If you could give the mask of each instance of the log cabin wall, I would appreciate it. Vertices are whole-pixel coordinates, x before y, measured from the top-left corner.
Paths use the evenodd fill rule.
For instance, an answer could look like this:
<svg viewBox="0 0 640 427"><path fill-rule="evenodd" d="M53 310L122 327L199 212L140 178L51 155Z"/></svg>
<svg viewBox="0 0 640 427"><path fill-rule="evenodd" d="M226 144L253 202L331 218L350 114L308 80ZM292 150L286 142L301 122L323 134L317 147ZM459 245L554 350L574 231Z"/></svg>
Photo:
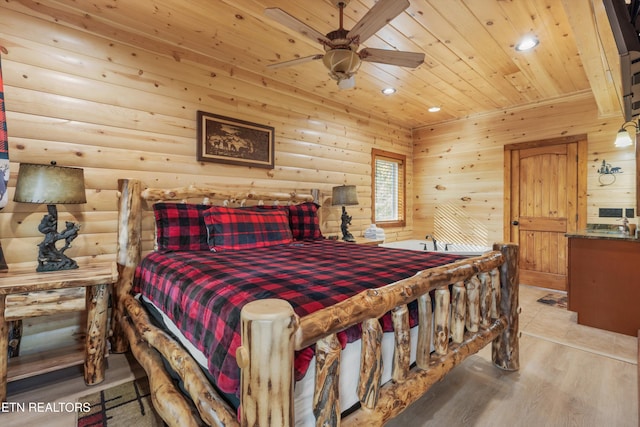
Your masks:
<svg viewBox="0 0 640 427"><path fill-rule="evenodd" d="M360 204L349 208L354 236L360 235L371 222L371 151L373 147L408 155L407 176L412 174L411 156L412 143L410 130L371 117L363 111L346 111L338 105L330 105L311 94L298 94L278 86L271 87L258 75L231 68L221 63L216 67L175 60L170 54L163 56L121 44L20 12L3 8L0 14L0 35L11 165L9 192L12 199L20 162L47 163L54 159L60 165L84 168L88 202L83 205L59 205L60 221L71 220L81 222L81 232L67 253L81 263L96 258L112 258L115 251L116 225L116 187L118 178L136 178L151 186L164 187L217 183L282 190L319 188L328 197L334 185L356 184ZM196 113L199 110L275 127L275 168L271 170L196 161ZM45 206L10 202L0 213L0 236L7 261L11 265L35 263L40 234L36 228L46 210ZM325 234L339 234L340 208L330 206L330 198L322 210ZM411 220L405 228L387 231L390 237L411 235ZM145 221L145 249L151 249L152 221ZM412 194L410 178L407 193Z"/></svg>
<svg viewBox="0 0 640 427"><path fill-rule="evenodd" d="M633 207L633 151L614 149L612 141L622 120L617 118L598 119L596 105L589 93L533 107L506 111L412 130L372 117L365 111L348 110L307 93L300 93L221 62L200 64L174 58L171 52L158 54L95 36L83 30L57 24L14 1L0 5L0 39L11 163L9 194L12 199L20 162L47 163L54 159L61 165L84 168L88 202L83 205L59 205L60 219L80 222L82 231L67 253L81 264L97 259L113 259L115 251L117 178L136 178L156 187L219 183L279 190L320 188L326 196L336 184L357 184L360 206L349 207L354 235L360 235L371 221L371 148L407 154L407 227L386 230L387 241L422 236L429 230L447 241L486 244L502 240L503 148L505 144L586 133L589 139L588 212L590 221L596 219L598 207ZM272 126L276 131L274 170L196 162L196 113L197 109ZM10 202L0 213L0 241L9 266L34 265L42 236L36 229L47 207ZM77 339L79 319L57 318L26 324L22 353ZM603 158L624 170L613 186L599 187L596 171ZM339 234L339 208L326 203L322 210L324 234ZM144 249L151 250L153 223L150 217L144 218Z"/></svg>
<svg viewBox="0 0 640 427"><path fill-rule="evenodd" d="M261 76L230 67L223 63L202 65L174 59L170 53L160 55L98 37L83 31L54 23L15 3L0 5L0 51L4 84L11 172L8 186L10 201L0 213L0 240L9 268L36 265L37 244L43 239L37 228L46 210L44 205L16 203L12 201L20 163L48 163L53 160L62 165L84 168L87 203L82 205L58 205L59 224L69 221L80 222L80 234L66 253L83 265L96 259L113 260L117 242L117 178L136 178L151 186L166 188L196 184L214 184L282 190L319 188L329 198L333 186L347 184L357 185L359 205L349 207L349 214L353 216L351 232L359 237L371 222L371 148L376 148L407 155L407 175L408 213L412 208L412 143L411 130L371 117L364 111L350 111L309 94L300 94L281 86L270 87ZM196 114L199 110L275 127L275 168L271 170L196 161ZM82 342L82 319L77 315L57 315L25 321L21 355ZM339 234L340 207L332 207L326 198L321 211L324 235ZM143 250L152 250L153 220L149 214L144 219ZM406 238L413 234L409 217L405 228L387 229L388 239Z"/></svg>
<svg viewBox="0 0 640 427"><path fill-rule="evenodd" d="M432 232L442 241L486 245L503 240L504 145L565 137L572 135L587 135L588 146L587 175L587 223L621 224L616 218L599 218L599 208L632 208L636 207L635 182L636 173L634 147L616 148L614 142L617 131L624 121L622 117L599 118L596 103L589 91L574 96L541 103L533 107L508 110L421 128L414 130L414 202L413 225L416 238ZM603 160L615 167L621 167L623 173L617 174L615 184L604 186L599 183L598 172ZM637 224L638 217L630 220Z"/></svg>

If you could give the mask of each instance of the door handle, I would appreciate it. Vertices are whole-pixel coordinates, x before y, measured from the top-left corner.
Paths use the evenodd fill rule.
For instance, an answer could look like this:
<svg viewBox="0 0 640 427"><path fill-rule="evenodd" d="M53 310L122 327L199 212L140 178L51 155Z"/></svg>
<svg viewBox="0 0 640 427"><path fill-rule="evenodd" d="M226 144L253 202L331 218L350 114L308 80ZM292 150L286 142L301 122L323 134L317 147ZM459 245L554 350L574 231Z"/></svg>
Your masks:
<svg viewBox="0 0 640 427"><path fill-rule="evenodd" d="M519 221L515 220L513 220L512 223L512 225L517 226L519 225Z"/></svg>

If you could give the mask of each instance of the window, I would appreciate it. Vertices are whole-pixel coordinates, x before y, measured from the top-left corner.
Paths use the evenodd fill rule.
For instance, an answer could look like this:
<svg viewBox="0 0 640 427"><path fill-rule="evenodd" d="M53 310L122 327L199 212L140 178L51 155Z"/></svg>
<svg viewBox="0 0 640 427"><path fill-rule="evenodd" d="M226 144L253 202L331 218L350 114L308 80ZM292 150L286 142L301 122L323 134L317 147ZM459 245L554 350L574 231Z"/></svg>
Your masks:
<svg viewBox="0 0 640 427"><path fill-rule="evenodd" d="M372 170L373 220L376 225L383 226L405 226L405 170L406 156L376 149L372 149Z"/></svg>

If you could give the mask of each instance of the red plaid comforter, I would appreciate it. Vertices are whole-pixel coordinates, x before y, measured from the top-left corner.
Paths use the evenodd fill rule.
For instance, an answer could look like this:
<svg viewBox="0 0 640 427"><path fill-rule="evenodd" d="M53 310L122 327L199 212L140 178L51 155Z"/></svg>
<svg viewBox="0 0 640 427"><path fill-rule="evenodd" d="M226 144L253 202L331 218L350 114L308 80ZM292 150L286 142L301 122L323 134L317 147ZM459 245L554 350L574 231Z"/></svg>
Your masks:
<svg viewBox="0 0 640 427"><path fill-rule="evenodd" d="M168 315L190 341L207 357L209 370L222 392L238 395L240 374L235 358L236 350L240 345L240 312L244 304L257 299L276 298L287 300L300 317L336 303L367 289L379 287L411 276L421 270L453 262L459 256L427 252L417 252L325 240L319 240L248 250L213 253L201 251L155 252L144 258L136 272L135 291L143 294ZM313 353L311 348L296 354L296 380L303 377ZM358 327L339 336L343 345L359 338ZM384 330L392 330L388 320L383 322Z"/></svg>

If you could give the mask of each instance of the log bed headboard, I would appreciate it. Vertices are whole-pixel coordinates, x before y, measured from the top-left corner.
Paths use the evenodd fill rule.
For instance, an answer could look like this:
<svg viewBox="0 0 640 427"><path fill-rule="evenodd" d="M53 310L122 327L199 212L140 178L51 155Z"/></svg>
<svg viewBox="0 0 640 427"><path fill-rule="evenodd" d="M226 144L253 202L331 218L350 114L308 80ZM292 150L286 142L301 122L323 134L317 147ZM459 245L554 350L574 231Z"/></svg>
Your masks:
<svg viewBox="0 0 640 427"><path fill-rule="evenodd" d="M262 300L248 303L242 311L242 345L237 354L238 363L242 371L242 416L239 425L288 426L294 423L292 374L294 352L312 344L316 345L316 379L314 407L318 425L381 425L415 401L469 355L492 343L492 358L495 365L504 370L517 370L519 366L518 323L518 247L511 244L494 244L494 251L484 255L425 270L411 277L380 288L360 293L342 302L300 318L284 300ZM118 282L114 290L115 303L112 322L112 349L119 353L130 348L149 376L154 406L169 425L238 425L235 412L217 395L194 360L164 332L152 326L143 308L131 294L134 271L141 258L141 227L142 205L145 201L190 199L197 197L244 199L279 199L305 201L316 199L318 194L222 192L210 188L142 189L141 181L119 180ZM359 322L362 326L362 350L358 391L362 408L341 420L336 373L339 369L341 347L335 333ZM391 382L381 385L380 341L382 333L378 319L390 311L394 327L395 345ZM409 326L407 304L417 300L419 315L416 367L410 365ZM160 353L180 376L192 400L185 399L164 369ZM435 352L430 352L432 328Z"/></svg>

